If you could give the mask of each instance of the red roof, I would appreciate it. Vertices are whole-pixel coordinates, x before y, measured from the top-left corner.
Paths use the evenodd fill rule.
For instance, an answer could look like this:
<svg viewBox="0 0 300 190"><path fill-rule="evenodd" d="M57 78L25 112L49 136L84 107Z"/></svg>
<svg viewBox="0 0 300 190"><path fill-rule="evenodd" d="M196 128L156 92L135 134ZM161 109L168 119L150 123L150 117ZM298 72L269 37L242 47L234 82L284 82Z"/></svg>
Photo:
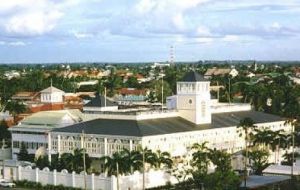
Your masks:
<svg viewBox="0 0 300 190"><path fill-rule="evenodd" d="M146 89L142 89L128 88L123 88L119 90L119 92L118 90L119 94L126 95L145 95L146 93Z"/></svg>

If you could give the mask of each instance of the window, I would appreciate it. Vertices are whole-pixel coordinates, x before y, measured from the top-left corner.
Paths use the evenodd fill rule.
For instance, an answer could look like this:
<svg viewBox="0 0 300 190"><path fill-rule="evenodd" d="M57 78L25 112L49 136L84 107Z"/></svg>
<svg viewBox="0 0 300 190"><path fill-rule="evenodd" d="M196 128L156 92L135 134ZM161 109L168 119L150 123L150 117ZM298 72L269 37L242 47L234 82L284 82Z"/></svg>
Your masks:
<svg viewBox="0 0 300 190"><path fill-rule="evenodd" d="M190 104L194 103L192 101L192 99L189 99L188 103L189 101L189 105Z"/></svg>

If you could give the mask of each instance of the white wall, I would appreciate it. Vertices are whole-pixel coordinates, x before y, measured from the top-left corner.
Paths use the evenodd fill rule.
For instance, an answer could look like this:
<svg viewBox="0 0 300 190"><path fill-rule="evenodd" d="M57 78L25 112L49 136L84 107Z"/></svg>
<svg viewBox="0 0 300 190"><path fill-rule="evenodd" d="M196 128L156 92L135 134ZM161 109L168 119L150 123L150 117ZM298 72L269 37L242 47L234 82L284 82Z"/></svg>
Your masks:
<svg viewBox="0 0 300 190"><path fill-rule="evenodd" d="M15 180L26 180L34 182L39 182L44 185L48 184L55 185L60 185L71 187L75 187L84 188L84 174L76 174L75 172L69 173L65 169L61 172L51 171L47 168L40 170L37 168L33 170L30 166L24 167L19 166L17 167L6 167L5 170L6 179ZM96 176L93 174L89 175L86 175L86 181L87 189L98 190L117 190L117 180L115 176L105 177L104 175ZM145 173L145 187L148 188L160 186L164 185L168 182L177 183L176 177L171 176L168 172L151 170ZM136 171L133 175L125 176L119 176L120 190L126 190L130 188L130 190L138 190L142 189L143 183L143 174ZM13 172L9 171L12 170Z"/></svg>

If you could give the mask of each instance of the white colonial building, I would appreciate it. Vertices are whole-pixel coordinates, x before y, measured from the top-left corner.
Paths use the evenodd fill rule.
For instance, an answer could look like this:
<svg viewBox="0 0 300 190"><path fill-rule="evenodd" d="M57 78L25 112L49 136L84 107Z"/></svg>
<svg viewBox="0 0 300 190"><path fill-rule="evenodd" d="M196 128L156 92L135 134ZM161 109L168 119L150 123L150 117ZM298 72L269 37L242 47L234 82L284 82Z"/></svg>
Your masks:
<svg viewBox="0 0 300 190"><path fill-rule="evenodd" d="M35 113L21 121L18 125L14 126L9 129L12 135L12 157L17 159L17 155L20 150L21 143L24 143L27 149L29 154L35 154L38 149L42 147L46 149L48 148L48 139L50 136L49 132L56 128L64 127L70 125L72 125L81 121L82 121L82 113L78 110L61 110L57 111L43 111Z"/></svg>
<svg viewBox="0 0 300 190"><path fill-rule="evenodd" d="M100 157L105 155L109 155L124 148L135 150L138 146L147 147L154 150L168 151L173 156L184 156L190 147L195 143L201 143L207 141L210 148L224 149L231 153L244 149L244 138L239 136L240 132L237 127L240 121L246 117L252 118L256 126L273 130L290 130L290 126L286 125L283 118L273 115L252 110L249 104L220 103L216 100L211 100L209 89L210 82L195 72L189 72L182 80L177 83L177 87L176 106L174 110L153 111L141 112L100 112L92 114L95 119L79 123L69 126L52 130L49 134L49 146L48 150L49 154L71 152L76 148L85 148L90 156L95 157ZM85 117L90 117L87 113Z"/></svg>

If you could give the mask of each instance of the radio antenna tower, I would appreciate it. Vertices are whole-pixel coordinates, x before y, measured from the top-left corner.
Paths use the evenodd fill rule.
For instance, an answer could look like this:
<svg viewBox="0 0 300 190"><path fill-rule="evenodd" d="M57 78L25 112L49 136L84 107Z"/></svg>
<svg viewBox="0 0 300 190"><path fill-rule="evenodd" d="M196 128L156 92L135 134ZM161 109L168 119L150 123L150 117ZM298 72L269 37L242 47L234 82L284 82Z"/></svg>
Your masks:
<svg viewBox="0 0 300 190"><path fill-rule="evenodd" d="M170 47L170 56L169 60L170 58L169 62L170 60L170 65L173 66L175 65L174 60L174 47L172 44Z"/></svg>

